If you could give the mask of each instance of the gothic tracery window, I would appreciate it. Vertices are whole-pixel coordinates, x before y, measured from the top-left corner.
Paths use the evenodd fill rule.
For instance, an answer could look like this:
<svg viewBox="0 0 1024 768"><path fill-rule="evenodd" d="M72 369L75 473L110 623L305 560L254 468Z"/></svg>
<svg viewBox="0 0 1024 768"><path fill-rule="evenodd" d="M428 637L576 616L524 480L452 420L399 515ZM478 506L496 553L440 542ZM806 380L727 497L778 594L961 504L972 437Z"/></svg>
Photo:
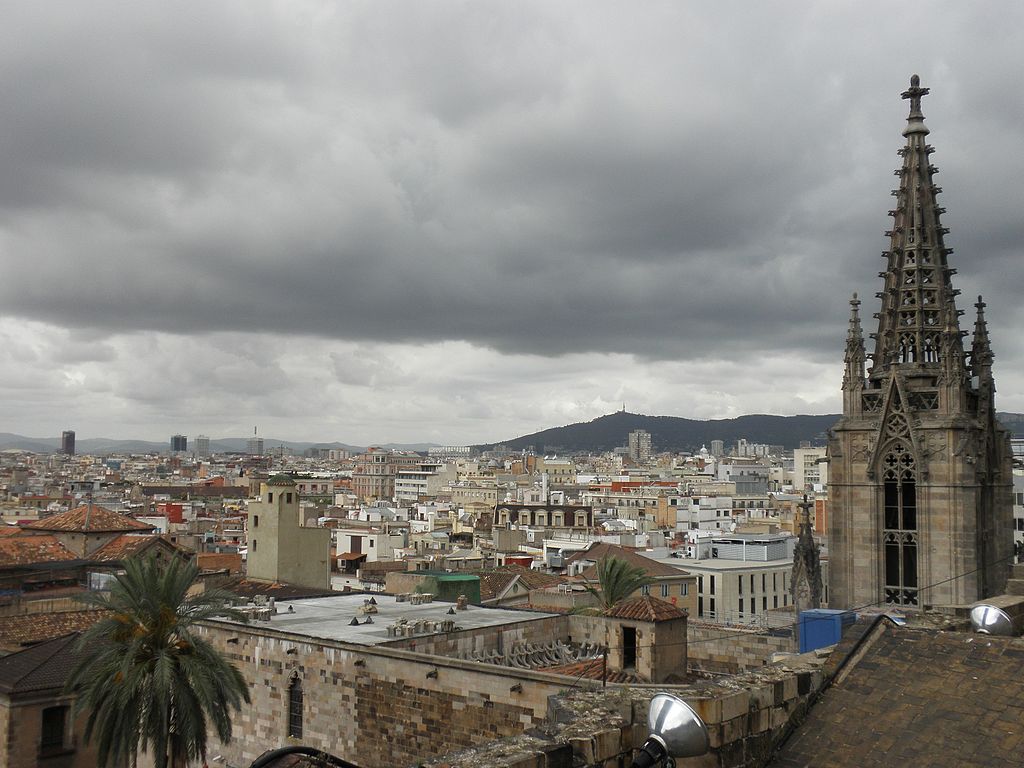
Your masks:
<svg viewBox="0 0 1024 768"><path fill-rule="evenodd" d="M918 543L916 473L916 462L908 445L903 440L896 440L889 447L882 461L883 473L883 533L884 601L888 604L918 606Z"/></svg>

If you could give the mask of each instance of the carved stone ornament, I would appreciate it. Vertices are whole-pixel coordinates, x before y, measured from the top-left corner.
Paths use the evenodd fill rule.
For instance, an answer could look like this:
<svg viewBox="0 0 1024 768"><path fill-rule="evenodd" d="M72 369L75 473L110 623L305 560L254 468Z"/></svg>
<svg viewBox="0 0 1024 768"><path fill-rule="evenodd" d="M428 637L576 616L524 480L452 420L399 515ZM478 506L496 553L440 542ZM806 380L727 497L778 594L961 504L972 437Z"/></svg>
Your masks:
<svg viewBox="0 0 1024 768"><path fill-rule="evenodd" d="M872 439L868 436L855 437L851 443L851 457L854 462L866 462L870 460L874 450L874 444Z"/></svg>

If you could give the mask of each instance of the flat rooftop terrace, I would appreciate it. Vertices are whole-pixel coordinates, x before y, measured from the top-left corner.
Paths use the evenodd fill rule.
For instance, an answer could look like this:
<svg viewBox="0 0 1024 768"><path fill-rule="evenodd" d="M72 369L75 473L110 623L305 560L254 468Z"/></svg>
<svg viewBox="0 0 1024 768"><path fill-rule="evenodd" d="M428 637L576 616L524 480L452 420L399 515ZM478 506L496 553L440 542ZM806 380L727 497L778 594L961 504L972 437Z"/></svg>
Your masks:
<svg viewBox="0 0 1024 768"><path fill-rule="evenodd" d="M403 619L410 623L423 620L439 623L448 620L455 621L455 631L479 629L554 617L558 614L477 606L471 605L450 615L448 610L455 607L455 603L437 602L414 604L408 601L398 602L393 595L355 593L290 601L286 600L276 601L276 612L269 621L255 620L244 626L273 629L320 639L338 641L370 646L387 644L415 637L426 637L445 633L439 630L403 636L389 636L387 628ZM371 596L376 600L377 613L364 615L359 611ZM358 627L351 624L354 616L359 620ZM372 623L366 623L366 618L372 618Z"/></svg>

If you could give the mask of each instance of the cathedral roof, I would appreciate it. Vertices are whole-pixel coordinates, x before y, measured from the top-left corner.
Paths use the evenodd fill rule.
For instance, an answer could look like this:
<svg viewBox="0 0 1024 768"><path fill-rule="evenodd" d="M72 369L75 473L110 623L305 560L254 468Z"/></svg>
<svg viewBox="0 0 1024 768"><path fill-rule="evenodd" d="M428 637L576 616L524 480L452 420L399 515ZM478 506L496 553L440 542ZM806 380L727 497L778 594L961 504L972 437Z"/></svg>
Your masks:
<svg viewBox="0 0 1024 768"><path fill-rule="evenodd" d="M1018 764L1024 737L1021 727L1024 711L1019 682L1024 673L1024 639L898 627L883 616L872 622L863 619L848 631L827 662L825 673L835 674L832 682L809 712L805 720L769 763L772 768L804 768L815 765L857 768L866 764L949 766Z"/></svg>

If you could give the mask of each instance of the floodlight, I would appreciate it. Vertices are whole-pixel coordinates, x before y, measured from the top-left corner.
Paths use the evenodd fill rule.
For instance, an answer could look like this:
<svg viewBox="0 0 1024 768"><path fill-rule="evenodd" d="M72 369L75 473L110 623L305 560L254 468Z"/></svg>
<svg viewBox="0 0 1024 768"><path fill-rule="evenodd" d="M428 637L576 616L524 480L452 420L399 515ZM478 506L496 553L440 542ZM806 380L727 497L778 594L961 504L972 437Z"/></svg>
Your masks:
<svg viewBox="0 0 1024 768"><path fill-rule="evenodd" d="M987 604L978 604L971 609L970 618L972 626L977 633L1004 636L1011 636L1015 634L1012 619L1007 613L997 607Z"/></svg>
<svg viewBox="0 0 1024 768"><path fill-rule="evenodd" d="M652 699L649 710L649 723L650 735L633 761L632 768L649 768L661 764L673 766L675 757L691 757L705 754L710 746L707 728L697 713L683 700L670 694L659 693Z"/></svg>

